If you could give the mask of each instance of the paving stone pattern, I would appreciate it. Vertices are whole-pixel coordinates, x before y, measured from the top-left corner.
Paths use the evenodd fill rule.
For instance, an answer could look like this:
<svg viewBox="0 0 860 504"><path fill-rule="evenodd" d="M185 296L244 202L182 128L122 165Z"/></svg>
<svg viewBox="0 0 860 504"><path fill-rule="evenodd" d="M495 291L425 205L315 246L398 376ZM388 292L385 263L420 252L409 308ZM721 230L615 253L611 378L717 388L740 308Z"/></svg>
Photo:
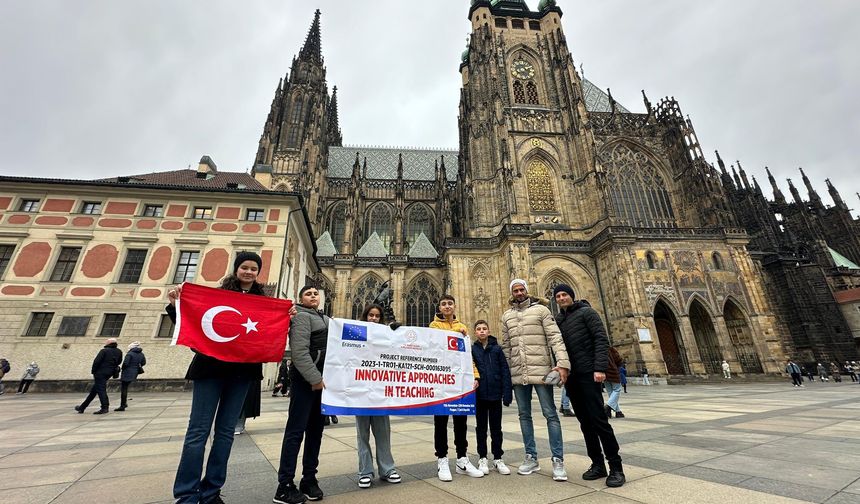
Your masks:
<svg viewBox="0 0 860 504"><path fill-rule="evenodd" d="M786 384L745 384L632 387L620 400L627 418L611 420L621 443L628 483L620 489L607 489L602 481L586 482L578 476L589 466L576 418L562 418L569 482L552 482L546 426L535 398L533 405L541 473L529 476L491 474L479 480L455 474L452 482L440 482L435 476L432 417L392 417L392 447L404 483L393 485L375 481L372 489L362 490L357 487L356 439L353 418L345 417L325 431L319 474L326 502L339 503L556 503L780 503L785 502L860 503L860 385L815 383L798 390ZM31 394L20 396L8 393L0 397L0 494L3 504L55 504L170 503L172 484L187 422L190 399L189 393L151 393L134 395L128 411L100 416L76 414L71 408L83 398L75 394ZM263 416L248 421L248 432L236 438L223 497L227 503L270 503L276 484L276 470L289 399L263 395ZM514 469L522 459L523 451L515 405L504 410L505 460ZM475 464L474 419L469 419L469 452Z"/></svg>

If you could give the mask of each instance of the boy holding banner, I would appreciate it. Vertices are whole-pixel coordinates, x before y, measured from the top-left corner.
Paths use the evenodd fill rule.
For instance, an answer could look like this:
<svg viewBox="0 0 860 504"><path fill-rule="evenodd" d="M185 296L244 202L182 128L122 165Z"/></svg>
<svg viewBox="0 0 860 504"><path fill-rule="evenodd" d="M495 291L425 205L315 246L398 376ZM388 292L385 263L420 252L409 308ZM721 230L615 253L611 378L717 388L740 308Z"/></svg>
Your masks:
<svg viewBox="0 0 860 504"><path fill-rule="evenodd" d="M483 477L484 473L473 465L467 455L467 415L452 415L454 427L454 441L457 454L456 472L477 478ZM435 451L437 458L437 470L438 478L442 481L452 481L448 456L448 439L447 435L448 415L434 415L434 437ZM446 294L440 298L438 305L438 312L429 326L431 328L459 332L466 336L468 335L467 327L455 317L455 300L453 296ZM475 379L475 388L479 386L480 375L473 362L473 371Z"/></svg>

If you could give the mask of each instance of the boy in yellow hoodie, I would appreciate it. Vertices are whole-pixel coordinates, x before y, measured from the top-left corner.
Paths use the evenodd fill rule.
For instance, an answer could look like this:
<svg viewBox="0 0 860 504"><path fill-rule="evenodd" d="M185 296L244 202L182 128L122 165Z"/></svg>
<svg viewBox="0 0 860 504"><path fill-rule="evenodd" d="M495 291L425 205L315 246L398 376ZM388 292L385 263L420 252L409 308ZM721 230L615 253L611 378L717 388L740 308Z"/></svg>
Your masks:
<svg viewBox="0 0 860 504"><path fill-rule="evenodd" d="M467 455L467 415L452 415L454 427L454 442L457 454L456 472L477 478L483 477L484 473L473 465ZM451 481L452 477L447 454L448 450L448 439L447 435L448 415L434 415L434 439L438 476L441 481ZM440 298L438 305L438 311L434 319L430 324L430 328L459 332L465 337L468 335L468 327L457 319L455 313L455 300L453 296L446 294ZM480 376L473 362L473 371L475 378L475 387L477 388Z"/></svg>

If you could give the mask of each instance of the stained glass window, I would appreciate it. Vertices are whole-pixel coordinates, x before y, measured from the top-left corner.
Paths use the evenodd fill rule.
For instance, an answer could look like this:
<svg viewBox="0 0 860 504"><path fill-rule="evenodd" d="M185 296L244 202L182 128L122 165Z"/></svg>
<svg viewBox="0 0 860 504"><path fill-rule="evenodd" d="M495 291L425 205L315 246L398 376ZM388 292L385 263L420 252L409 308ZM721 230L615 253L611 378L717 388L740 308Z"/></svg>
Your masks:
<svg viewBox="0 0 860 504"><path fill-rule="evenodd" d="M552 185L549 169L541 159L536 159L529 162L526 176L529 199L532 211L539 212L555 212L556 210Z"/></svg>
<svg viewBox="0 0 860 504"><path fill-rule="evenodd" d="M345 238L346 216L346 203L341 201L335 204L331 211L330 209L326 228L329 232L336 249L340 253L342 252L343 243Z"/></svg>
<svg viewBox="0 0 860 504"><path fill-rule="evenodd" d="M377 277L373 275L367 275L357 284L353 290L352 313L352 318L358 320L366 306L374 302L381 289L382 281Z"/></svg>
<svg viewBox="0 0 860 504"><path fill-rule="evenodd" d="M365 237L369 237L375 232L378 234L386 249L390 250L390 245L394 236L394 211L390 204L382 203L378 203L369 210L367 220Z"/></svg>
<svg viewBox="0 0 860 504"><path fill-rule="evenodd" d="M617 224L641 227L675 227L676 223L669 194L664 181L653 161L646 154L623 143L617 143L599 156L606 171L606 178L616 217Z"/></svg>
<svg viewBox="0 0 860 504"><path fill-rule="evenodd" d="M411 206L407 212L405 227L405 239L408 246L412 246L420 235L423 232L432 243L434 236L434 219L432 213L426 205L420 204L415 204Z"/></svg>
<svg viewBox="0 0 860 504"><path fill-rule="evenodd" d="M423 327L428 325L432 321L436 311L436 306L440 295L436 288L427 276L422 276L412 283L408 291L406 297L406 325Z"/></svg>

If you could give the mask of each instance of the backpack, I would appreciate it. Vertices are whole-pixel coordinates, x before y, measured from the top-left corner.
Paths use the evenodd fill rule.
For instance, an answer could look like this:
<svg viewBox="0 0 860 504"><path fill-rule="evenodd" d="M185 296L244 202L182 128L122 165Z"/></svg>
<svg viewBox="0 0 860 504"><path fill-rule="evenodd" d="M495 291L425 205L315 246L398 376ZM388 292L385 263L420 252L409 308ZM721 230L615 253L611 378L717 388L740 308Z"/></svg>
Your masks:
<svg viewBox="0 0 860 504"><path fill-rule="evenodd" d="M5 359L0 359L0 370L1 368L4 374L10 372L11 368L9 361Z"/></svg>

